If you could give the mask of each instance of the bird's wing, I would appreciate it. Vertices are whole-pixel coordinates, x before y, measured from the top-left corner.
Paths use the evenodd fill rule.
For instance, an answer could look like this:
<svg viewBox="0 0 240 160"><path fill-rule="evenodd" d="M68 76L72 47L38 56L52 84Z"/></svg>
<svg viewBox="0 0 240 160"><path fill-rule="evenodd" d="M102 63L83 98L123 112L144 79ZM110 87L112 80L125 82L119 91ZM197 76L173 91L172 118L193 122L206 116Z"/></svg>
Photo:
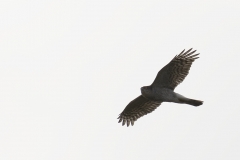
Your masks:
<svg viewBox="0 0 240 160"><path fill-rule="evenodd" d="M195 59L200 58L196 56L200 55L198 54L193 54L197 51L196 50L192 51L192 49L187 50L189 51L183 52L186 50L183 50L180 54L175 56L168 64L159 71L154 81L151 85L151 86L156 87L165 87L174 90L176 86L182 82L188 74L191 66Z"/></svg>
<svg viewBox="0 0 240 160"><path fill-rule="evenodd" d="M119 116L118 119L119 119L119 123L122 122L122 125L125 125L126 122L128 127L129 126L131 122L131 125L134 125L134 122L139 118L155 110L162 102L157 101L159 102L149 100L145 98L141 95L129 103L123 111Z"/></svg>

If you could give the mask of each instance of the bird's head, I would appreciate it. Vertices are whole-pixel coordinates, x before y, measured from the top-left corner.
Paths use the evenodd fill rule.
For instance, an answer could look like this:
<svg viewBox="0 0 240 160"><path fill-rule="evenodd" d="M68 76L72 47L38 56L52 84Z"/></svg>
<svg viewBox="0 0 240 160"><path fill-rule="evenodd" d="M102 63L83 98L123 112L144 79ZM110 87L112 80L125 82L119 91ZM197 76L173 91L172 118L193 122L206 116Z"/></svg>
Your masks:
<svg viewBox="0 0 240 160"><path fill-rule="evenodd" d="M148 96L146 95L151 95L152 91L152 87L150 86L144 86L142 87L141 88L141 92L143 96L145 95Z"/></svg>
<svg viewBox="0 0 240 160"><path fill-rule="evenodd" d="M150 86L143 86L142 88L141 86L141 90L148 90Z"/></svg>

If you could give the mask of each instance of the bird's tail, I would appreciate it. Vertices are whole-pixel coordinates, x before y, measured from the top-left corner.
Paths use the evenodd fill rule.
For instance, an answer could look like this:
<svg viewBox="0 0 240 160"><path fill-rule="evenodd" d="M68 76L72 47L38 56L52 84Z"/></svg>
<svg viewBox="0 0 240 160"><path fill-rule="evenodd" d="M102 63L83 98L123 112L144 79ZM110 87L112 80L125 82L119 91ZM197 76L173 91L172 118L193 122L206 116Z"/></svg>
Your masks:
<svg viewBox="0 0 240 160"><path fill-rule="evenodd" d="M187 98L182 101L182 102L187 104L195 106L199 106L203 104L203 101L191 99L187 99Z"/></svg>

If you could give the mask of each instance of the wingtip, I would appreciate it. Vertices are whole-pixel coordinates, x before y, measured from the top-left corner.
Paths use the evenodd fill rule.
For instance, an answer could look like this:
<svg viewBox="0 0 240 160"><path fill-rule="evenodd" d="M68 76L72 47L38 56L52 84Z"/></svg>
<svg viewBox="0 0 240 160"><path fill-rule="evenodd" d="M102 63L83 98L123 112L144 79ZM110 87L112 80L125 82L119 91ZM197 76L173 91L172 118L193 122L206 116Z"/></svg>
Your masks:
<svg viewBox="0 0 240 160"><path fill-rule="evenodd" d="M127 126L128 128L130 124L130 120L127 120Z"/></svg>
<svg viewBox="0 0 240 160"><path fill-rule="evenodd" d="M183 54L185 50L185 49L179 54L179 55Z"/></svg>
<svg viewBox="0 0 240 160"><path fill-rule="evenodd" d="M190 52L193 48L191 48L187 51L185 52Z"/></svg>
<svg viewBox="0 0 240 160"><path fill-rule="evenodd" d="M135 121L131 120L131 124L133 127L134 123L134 122Z"/></svg>
<svg viewBox="0 0 240 160"><path fill-rule="evenodd" d="M185 52L184 53L185 49L178 55L177 54L174 58L178 57L182 57L195 59L200 58L195 56L197 56L201 53L193 54L198 50L194 50L192 51L193 48L191 48L189 49Z"/></svg>
<svg viewBox="0 0 240 160"><path fill-rule="evenodd" d="M182 56L186 56L190 51L191 53L192 48L190 48L190 49L186 51L186 52L182 54Z"/></svg>
<svg viewBox="0 0 240 160"><path fill-rule="evenodd" d="M189 58L193 56L195 55L193 54L197 51L195 50L193 51L192 51L185 55L185 57Z"/></svg>
<svg viewBox="0 0 240 160"><path fill-rule="evenodd" d="M122 120L123 119L119 119L118 123L120 123Z"/></svg>
<svg viewBox="0 0 240 160"><path fill-rule="evenodd" d="M122 125L123 127L125 125L126 121L127 120L123 120Z"/></svg>

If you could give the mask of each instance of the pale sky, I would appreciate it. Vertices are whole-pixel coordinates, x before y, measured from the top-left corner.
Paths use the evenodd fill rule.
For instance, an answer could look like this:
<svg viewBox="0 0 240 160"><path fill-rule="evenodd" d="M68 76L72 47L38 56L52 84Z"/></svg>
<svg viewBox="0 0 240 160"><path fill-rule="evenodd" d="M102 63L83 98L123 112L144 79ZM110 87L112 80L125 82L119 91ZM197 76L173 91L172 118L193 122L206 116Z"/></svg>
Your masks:
<svg viewBox="0 0 240 160"><path fill-rule="evenodd" d="M240 2L231 0L227 1L203 0L192 1L130 0L41 0L29 1L9 0L0 2L0 151L0 160L7 160L147 160L240 160L240 104L239 99L240 63ZM189 74L183 82L174 91L188 97L205 101L202 106L196 107L184 104L163 103L153 112L141 118L131 127L122 126L118 122L117 117L131 100L140 95L140 87L150 85L153 81L158 71L184 49L194 48L201 55L193 64Z"/></svg>

